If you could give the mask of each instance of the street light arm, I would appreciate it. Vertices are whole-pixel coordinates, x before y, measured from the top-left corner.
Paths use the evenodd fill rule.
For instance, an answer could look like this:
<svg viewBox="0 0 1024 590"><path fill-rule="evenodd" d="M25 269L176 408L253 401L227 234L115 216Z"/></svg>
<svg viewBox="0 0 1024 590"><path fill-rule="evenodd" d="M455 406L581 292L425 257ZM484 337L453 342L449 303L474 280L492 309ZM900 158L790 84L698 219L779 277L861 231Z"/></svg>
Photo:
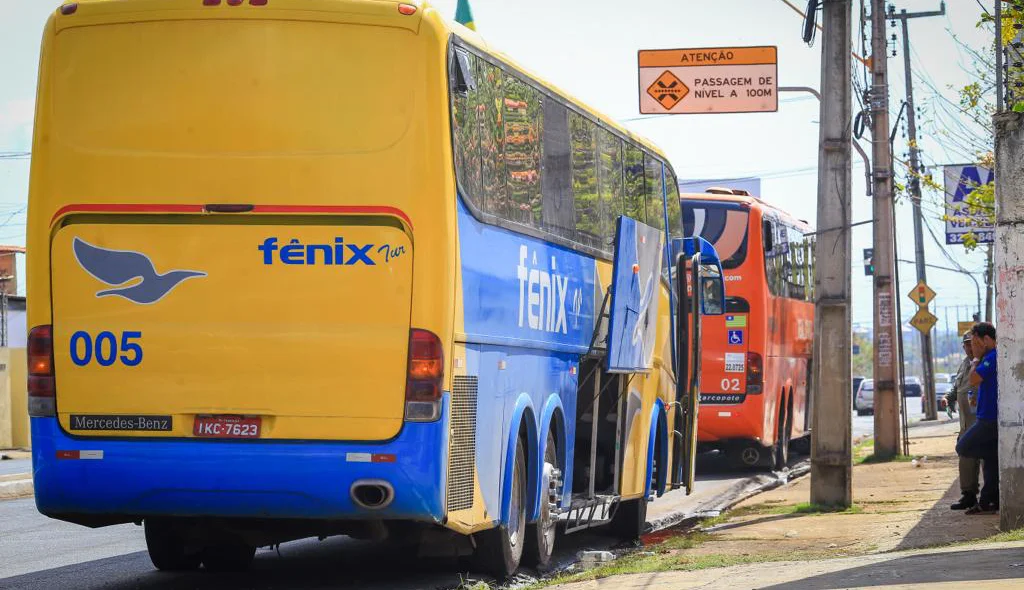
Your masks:
<svg viewBox="0 0 1024 590"><path fill-rule="evenodd" d="M964 275L971 279L974 284L976 291L976 297L977 313L980 317L981 311L981 305L980 286L974 274L967 271L955 268L926 263L925 266L932 268L953 272ZM916 264L915 261L900 259L898 262L910 264Z"/></svg>
<svg viewBox="0 0 1024 590"><path fill-rule="evenodd" d="M851 139L851 143L860 155L864 162L865 167L866 185L866 192L867 196L872 196L871 168L869 159L866 153L856 140ZM805 92L811 94L817 98L820 104L821 98L820 92L813 88L805 86L778 86L779 92Z"/></svg>

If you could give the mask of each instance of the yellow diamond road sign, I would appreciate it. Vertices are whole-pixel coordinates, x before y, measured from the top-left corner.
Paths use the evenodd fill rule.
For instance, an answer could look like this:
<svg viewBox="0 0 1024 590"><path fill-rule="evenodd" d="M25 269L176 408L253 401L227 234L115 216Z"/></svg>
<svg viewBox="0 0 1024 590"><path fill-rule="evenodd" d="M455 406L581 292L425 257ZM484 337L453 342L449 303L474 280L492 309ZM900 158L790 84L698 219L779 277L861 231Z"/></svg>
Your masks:
<svg viewBox="0 0 1024 590"><path fill-rule="evenodd" d="M938 319L936 316L924 308L920 308L910 321L911 325L923 333L929 332L935 325Z"/></svg>
<svg viewBox="0 0 1024 590"><path fill-rule="evenodd" d="M671 71L665 70L647 90L648 94L654 98L666 109L671 109L674 107L689 94L689 88L676 76Z"/></svg>
<svg viewBox="0 0 1024 590"><path fill-rule="evenodd" d="M919 282L908 295L909 298L920 307L927 308L928 304L933 300L936 295L934 291L923 282Z"/></svg>

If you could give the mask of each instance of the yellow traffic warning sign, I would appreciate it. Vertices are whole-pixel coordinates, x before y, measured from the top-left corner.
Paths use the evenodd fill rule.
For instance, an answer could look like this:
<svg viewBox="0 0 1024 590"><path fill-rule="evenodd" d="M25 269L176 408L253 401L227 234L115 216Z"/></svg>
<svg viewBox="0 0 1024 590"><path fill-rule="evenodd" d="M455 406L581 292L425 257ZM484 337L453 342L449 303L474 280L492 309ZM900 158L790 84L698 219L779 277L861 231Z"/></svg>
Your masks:
<svg viewBox="0 0 1024 590"><path fill-rule="evenodd" d="M911 325L923 333L928 333L934 326L937 322L938 318L924 307L921 307L910 321Z"/></svg>
<svg viewBox="0 0 1024 590"><path fill-rule="evenodd" d="M933 300L936 295L936 293L921 280L912 290L908 295L909 298L920 307L927 308L928 304Z"/></svg>
<svg viewBox="0 0 1024 590"><path fill-rule="evenodd" d="M971 330L976 323L972 321L957 321L957 327L958 335L962 336Z"/></svg>
<svg viewBox="0 0 1024 590"><path fill-rule="evenodd" d="M647 93L654 98L666 109L671 109L683 99L689 92L689 88L676 76L671 71L665 70L654 82L647 90Z"/></svg>

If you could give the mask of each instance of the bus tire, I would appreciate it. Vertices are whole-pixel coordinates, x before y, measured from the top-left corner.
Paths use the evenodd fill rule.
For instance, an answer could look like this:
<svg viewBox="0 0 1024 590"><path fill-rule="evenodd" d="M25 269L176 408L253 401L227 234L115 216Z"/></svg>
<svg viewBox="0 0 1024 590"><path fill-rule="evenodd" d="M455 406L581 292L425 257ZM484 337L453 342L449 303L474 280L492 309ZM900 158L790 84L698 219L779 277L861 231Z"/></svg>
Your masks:
<svg viewBox="0 0 1024 590"><path fill-rule="evenodd" d="M772 468L776 471L782 471L788 464L789 439L790 435L786 415L784 404L780 410L777 425L777 430L776 439L772 449Z"/></svg>
<svg viewBox="0 0 1024 590"><path fill-rule="evenodd" d="M620 501L609 526L614 537L622 541L635 543L639 540L645 531L646 525L647 503L646 498L642 497L637 499Z"/></svg>
<svg viewBox="0 0 1024 590"><path fill-rule="evenodd" d="M811 434L806 434L801 437L790 441L790 452L795 454L807 456L811 454Z"/></svg>
<svg viewBox="0 0 1024 590"><path fill-rule="evenodd" d="M554 433L549 430L545 447L544 460L542 467L540 494L537 500L539 507L539 516L537 522L528 526L528 533L526 538L525 557L526 563L539 569L545 569L549 564L553 553L557 532L557 516L554 512L550 498L551 494L559 494L561 490L558 481L552 482L552 478L556 478L559 463Z"/></svg>
<svg viewBox="0 0 1024 590"><path fill-rule="evenodd" d="M501 525L479 534L478 544L475 556L479 567L502 582L513 575L518 568L523 554L523 549L526 536L526 523L527 477L525 453L522 438L517 438L512 478L508 525Z"/></svg>
<svg viewBox="0 0 1024 590"><path fill-rule="evenodd" d="M146 518L144 522L145 537L149 556L152 563L158 570L167 571L189 571L197 569L202 561L199 552L189 552L184 539L169 521L155 520Z"/></svg>
<svg viewBox="0 0 1024 590"><path fill-rule="evenodd" d="M211 572L239 572L246 571L250 566L254 558L255 547L241 543L225 543L209 546L203 549L201 556L204 567Z"/></svg>

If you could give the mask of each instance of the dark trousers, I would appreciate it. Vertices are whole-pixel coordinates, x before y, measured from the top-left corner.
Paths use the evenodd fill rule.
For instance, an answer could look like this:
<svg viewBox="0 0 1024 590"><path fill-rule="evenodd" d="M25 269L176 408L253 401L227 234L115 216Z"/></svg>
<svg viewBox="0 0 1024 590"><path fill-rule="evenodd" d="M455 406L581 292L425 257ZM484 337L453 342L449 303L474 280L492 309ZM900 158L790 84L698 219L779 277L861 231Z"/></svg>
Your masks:
<svg viewBox="0 0 1024 590"><path fill-rule="evenodd" d="M995 505L999 504L998 463L998 430L996 422L978 419L960 438L956 446L956 450L959 456L980 459L982 463L982 470L984 481L979 500L982 505Z"/></svg>

